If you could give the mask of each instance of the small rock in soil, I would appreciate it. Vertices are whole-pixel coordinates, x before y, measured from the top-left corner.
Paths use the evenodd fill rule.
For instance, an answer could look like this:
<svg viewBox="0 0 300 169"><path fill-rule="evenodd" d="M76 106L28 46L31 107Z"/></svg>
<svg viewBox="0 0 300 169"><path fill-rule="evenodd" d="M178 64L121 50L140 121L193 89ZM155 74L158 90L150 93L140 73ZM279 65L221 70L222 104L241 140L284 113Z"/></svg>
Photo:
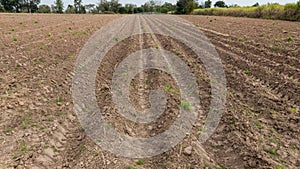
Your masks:
<svg viewBox="0 0 300 169"><path fill-rule="evenodd" d="M186 155L191 155L192 153L192 146L189 146L185 148L183 153Z"/></svg>

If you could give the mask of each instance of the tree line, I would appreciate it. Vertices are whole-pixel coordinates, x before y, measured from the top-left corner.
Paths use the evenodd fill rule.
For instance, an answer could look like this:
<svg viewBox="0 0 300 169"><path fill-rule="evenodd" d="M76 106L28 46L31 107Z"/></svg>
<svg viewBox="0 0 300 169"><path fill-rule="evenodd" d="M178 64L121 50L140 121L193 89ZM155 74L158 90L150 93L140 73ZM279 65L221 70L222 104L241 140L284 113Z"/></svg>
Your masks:
<svg viewBox="0 0 300 169"><path fill-rule="evenodd" d="M74 4L67 4L66 9L62 0L56 0L53 4L49 6L44 4L40 5L40 0L0 0L0 12L13 12L40 13L95 13L112 14L116 13L123 14L146 13L166 13L185 14L189 14L196 8L211 8L212 4L211 0L207 0L198 4L195 0L178 0L176 4L169 3L167 2L163 3L157 0L150 0L139 7L135 4L127 4L123 5L117 0L102 0L97 4L91 4L83 5L82 0L74 0ZM226 7L225 2L223 1L217 1L214 6L217 7Z"/></svg>

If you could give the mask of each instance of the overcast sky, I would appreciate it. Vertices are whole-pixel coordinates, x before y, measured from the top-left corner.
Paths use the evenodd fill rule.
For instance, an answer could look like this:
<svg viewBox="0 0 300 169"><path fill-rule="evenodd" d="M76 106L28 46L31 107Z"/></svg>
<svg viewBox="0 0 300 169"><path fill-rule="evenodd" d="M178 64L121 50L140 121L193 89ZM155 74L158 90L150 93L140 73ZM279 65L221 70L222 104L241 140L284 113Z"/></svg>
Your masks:
<svg viewBox="0 0 300 169"><path fill-rule="evenodd" d="M276 2L282 4L297 2L297 0L224 0L226 4L230 5L235 4L237 4L241 6L249 6L254 4L257 2L260 4L265 4L269 2L273 2L274 3ZM130 3L137 4L139 7L142 3L143 4L149 0L119 0L119 2L123 4ZM93 3L91 4L96 4L101 0L82 0L83 2L83 4L88 4ZM54 3L55 0L41 0L41 3L39 4L46 4L50 5ZM65 8L69 4L73 4L74 0L63 0ZM169 2L173 3L173 4L177 2L177 0L161 0L161 2ZM213 4L219 0L212 0ZM198 2L203 2L206 0L198 0Z"/></svg>

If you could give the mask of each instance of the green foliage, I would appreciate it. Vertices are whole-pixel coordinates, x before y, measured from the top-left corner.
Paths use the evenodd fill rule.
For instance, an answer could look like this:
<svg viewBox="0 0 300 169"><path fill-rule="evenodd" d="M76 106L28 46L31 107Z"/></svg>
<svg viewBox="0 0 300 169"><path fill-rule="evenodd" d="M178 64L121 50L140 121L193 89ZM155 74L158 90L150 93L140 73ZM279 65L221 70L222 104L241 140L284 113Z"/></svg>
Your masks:
<svg viewBox="0 0 300 169"><path fill-rule="evenodd" d="M99 3L98 9L99 9L101 13L107 14L111 14L118 13L121 6L122 6L119 2L118 0L113 0L109 1L105 0L101 0L100 5Z"/></svg>
<svg viewBox="0 0 300 169"><path fill-rule="evenodd" d="M63 13L63 7L64 9L63 1L61 0L56 0L55 3L54 10L56 11L52 11L58 13Z"/></svg>
<svg viewBox="0 0 300 169"><path fill-rule="evenodd" d="M38 8L38 13L50 13L51 11L50 6L43 4L45 5L40 5Z"/></svg>
<svg viewBox="0 0 300 169"><path fill-rule="evenodd" d="M177 4L175 5L177 6L176 13L179 14L189 14L198 6L195 0L178 0Z"/></svg>
<svg viewBox="0 0 300 169"><path fill-rule="evenodd" d="M204 2L204 8L211 8L212 3L211 0L208 0Z"/></svg>
<svg viewBox="0 0 300 169"><path fill-rule="evenodd" d="M23 1L19 0L0 0L0 11L11 12L25 12L29 13L30 12L32 13L37 11L37 6L40 2L40 0Z"/></svg>
<svg viewBox="0 0 300 169"><path fill-rule="evenodd" d="M65 12L69 14L74 13L75 13L75 9L73 5L68 5L68 6Z"/></svg>
<svg viewBox="0 0 300 169"><path fill-rule="evenodd" d="M86 11L85 6L82 5L82 0L74 0L74 5L75 13L86 13Z"/></svg>
<svg viewBox="0 0 300 169"><path fill-rule="evenodd" d="M214 7L219 7L223 8L227 6L226 5L224 1L217 1L214 5Z"/></svg>

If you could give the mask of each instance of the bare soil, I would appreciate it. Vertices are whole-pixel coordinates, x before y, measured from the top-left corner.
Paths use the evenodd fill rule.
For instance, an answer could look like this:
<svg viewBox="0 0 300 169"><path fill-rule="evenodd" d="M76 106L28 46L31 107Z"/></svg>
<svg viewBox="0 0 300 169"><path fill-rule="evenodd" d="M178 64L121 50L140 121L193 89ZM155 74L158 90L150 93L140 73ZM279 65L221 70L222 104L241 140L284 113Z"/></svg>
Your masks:
<svg viewBox="0 0 300 169"><path fill-rule="evenodd" d="M178 57L185 61L197 78L204 115L199 117L192 130L182 142L166 153L150 158L142 159L133 159L118 157L108 152L104 151L89 138L81 127L73 110L71 86L74 65L79 51L92 34L108 22L122 15L80 15L0 14L0 108L1 112L0 121L0 168L117 168L124 169L129 167L144 168L230 168L300 168L300 121L300 23L242 18L195 16L182 16L203 31L215 46L223 62L227 80L227 92L226 110L216 131L201 147L197 140L210 103L210 83L203 65L189 47L175 39L160 35L143 34L139 37L132 37L123 40L107 53L98 70L96 91L99 107L103 109L103 115L116 130L132 136L151 137L164 131L172 123L179 113L180 101L180 93L167 91L166 85L175 90L179 88L169 74L156 70L143 71L143 79L137 77L131 82L130 99L136 108L142 110L150 106L147 97L151 89L160 89L166 91L168 110L155 122L147 124L137 124L119 115L112 102L110 91L111 81L114 70L120 61L134 51L155 47L158 40L161 48L178 53ZM192 146L191 154L185 153L186 148ZM136 164L138 160L144 164ZM156 21L160 24L168 24ZM138 40L142 37L143 41Z"/></svg>

